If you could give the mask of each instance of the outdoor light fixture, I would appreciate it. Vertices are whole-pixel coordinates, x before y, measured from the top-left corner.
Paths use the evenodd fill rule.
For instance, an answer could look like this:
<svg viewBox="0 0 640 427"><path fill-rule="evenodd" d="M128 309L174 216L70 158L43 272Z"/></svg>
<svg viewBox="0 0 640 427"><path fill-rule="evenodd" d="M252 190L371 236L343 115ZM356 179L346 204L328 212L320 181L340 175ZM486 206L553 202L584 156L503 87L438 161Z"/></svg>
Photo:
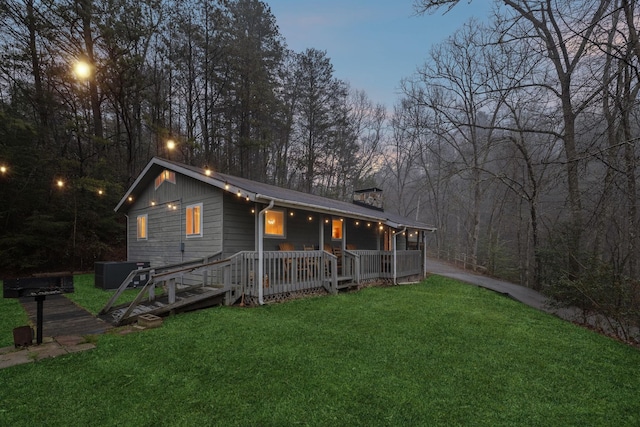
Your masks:
<svg viewBox="0 0 640 427"><path fill-rule="evenodd" d="M225 182L225 190L229 190L229 188L230 188L228 183Z"/></svg>
<svg viewBox="0 0 640 427"><path fill-rule="evenodd" d="M355 224L357 227L359 225L359 221L356 221Z"/></svg>
<svg viewBox="0 0 640 427"><path fill-rule="evenodd" d="M249 196L247 194L246 199L246 201L249 202L250 200Z"/></svg>
<svg viewBox="0 0 640 427"><path fill-rule="evenodd" d="M0 173L5 174L6 174L8 170L6 166L2 165L1 167L0 165Z"/></svg>
<svg viewBox="0 0 640 427"><path fill-rule="evenodd" d="M133 201L133 197L131 196L129 196L128 199L129 202L132 202Z"/></svg>
<svg viewBox="0 0 640 427"><path fill-rule="evenodd" d="M104 193L102 189L99 189L98 191L98 195L103 195Z"/></svg>
<svg viewBox="0 0 640 427"><path fill-rule="evenodd" d="M327 223L329 223L329 219L327 218L325 218L325 223L329 224Z"/></svg>
<svg viewBox="0 0 640 427"><path fill-rule="evenodd" d="M205 174L206 176L210 176L212 172L211 171L207 166L205 169Z"/></svg>
<svg viewBox="0 0 640 427"><path fill-rule="evenodd" d="M170 151L171 150L175 149L176 145L175 141L171 140L168 140L167 143L167 147Z"/></svg>
<svg viewBox="0 0 640 427"><path fill-rule="evenodd" d="M240 197L241 197L241 192L239 189L237 192L237 196Z"/></svg>
<svg viewBox="0 0 640 427"><path fill-rule="evenodd" d="M60 179L58 179L56 183L59 188L63 188L64 186L64 181Z"/></svg>
<svg viewBox="0 0 640 427"><path fill-rule="evenodd" d="M367 223L367 227L370 227L371 225L371 223Z"/></svg>
<svg viewBox="0 0 640 427"><path fill-rule="evenodd" d="M85 61L79 60L74 65L73 70L75 75L79 78L84 80L89 78L91 76L92 72L92 68L90 64Z"/></svg>
<svg viewBox="0 0 640 427"><path fill-rule="evenodd" d="M152 200L151 202L151 206L155 206L156 204L156 202Z"/></svg>
<svg viewBox="0 0 640 427"><path fill-rule="evenodd" d="M290 215L291 217L294 216L294 212L292 211L290 211Z"/></svg>
<svg viewBox="0 0 640 427"><path fill-rule="evenodd" d="M311 217L310 215L308 218L309 221L312 221L313 219L312 215Z"/></svg>
<svg viewBox="0 0 640 427"><path fill-rule="evenodd" d="M254 214L255 214L255 209L251 209L251 213Z"/></svg>

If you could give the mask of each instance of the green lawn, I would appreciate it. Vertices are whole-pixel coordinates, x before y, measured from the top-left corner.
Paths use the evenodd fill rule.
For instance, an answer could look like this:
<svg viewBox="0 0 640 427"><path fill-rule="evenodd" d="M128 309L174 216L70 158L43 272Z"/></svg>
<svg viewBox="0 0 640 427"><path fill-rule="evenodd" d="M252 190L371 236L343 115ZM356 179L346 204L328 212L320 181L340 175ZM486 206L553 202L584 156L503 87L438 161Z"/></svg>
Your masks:
<svg viewBox="0 0 640 427"><path fill-rule="evenodd" d="M28 325L28 316L18 301L18 299L0 298L0 348L10 346L14 344L13 335L13 329L19 326ZM0 281L0 285L2 285L2 281Z"/></svg>
<svg viewBox="0 0 640 427"><path fill-rule="evenodd" d="M575 326L491 292L434 276L420 285L368 289L348 294L304 299L256 308L220 307L168 318L161 328L123 336L108 334L100 336L95 350L0 370L0 425L120 425L151 426L214 425L230 426L339 425L385 426L392 425L572 426L640 426L640 351Z"/></svg>

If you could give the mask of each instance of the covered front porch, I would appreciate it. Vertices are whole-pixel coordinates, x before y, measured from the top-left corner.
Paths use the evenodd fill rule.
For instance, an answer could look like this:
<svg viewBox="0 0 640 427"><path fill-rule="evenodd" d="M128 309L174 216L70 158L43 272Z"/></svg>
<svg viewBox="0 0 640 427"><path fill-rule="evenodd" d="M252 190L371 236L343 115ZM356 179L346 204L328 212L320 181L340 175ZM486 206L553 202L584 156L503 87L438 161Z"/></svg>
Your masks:
<svg viewBox="0 0 640 427"><path fill-rule="evenodd" d="M263 251L262 256L256 251L242 251L229 259L228 271L216 272L213 277L223 276L226 283L234 289L234 293L247 301L260 304L270 300L287 298L293 294L302 294L320 291L334 294L342 289L359 286L367 282L386 280L394 282L413 277L424 277L424 259L422 250L385 251L381 250L344 250L341 255L335 255L324 250L294 250L290 251Z"/></svg>

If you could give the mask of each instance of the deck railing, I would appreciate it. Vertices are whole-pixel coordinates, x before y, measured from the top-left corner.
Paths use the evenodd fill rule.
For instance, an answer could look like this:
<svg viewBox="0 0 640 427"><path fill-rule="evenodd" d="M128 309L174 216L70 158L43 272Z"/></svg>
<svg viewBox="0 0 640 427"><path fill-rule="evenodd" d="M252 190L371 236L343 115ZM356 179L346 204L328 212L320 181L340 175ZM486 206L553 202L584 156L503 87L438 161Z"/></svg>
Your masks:
<svg viewBox="0 0 640 427"><path fill-rule="evenodd" d="M382 279L392 279L394 275L394 255L392 251L363 250L348 250L343 252L341 260L328 252L318 250L314 251L263 251L263 295L266 299L277 295L323 288L332 293L336 293L338 281L350 281L356 283L367 280ZM257 298L259 293L258 286L258 251L242 251L230 258L228 266L220 267L227 269L223 272L209 271L209 279L217 278L219 282L245 296ZM396 251L396 278L421 274L422 255L420 250Z"/></svg>

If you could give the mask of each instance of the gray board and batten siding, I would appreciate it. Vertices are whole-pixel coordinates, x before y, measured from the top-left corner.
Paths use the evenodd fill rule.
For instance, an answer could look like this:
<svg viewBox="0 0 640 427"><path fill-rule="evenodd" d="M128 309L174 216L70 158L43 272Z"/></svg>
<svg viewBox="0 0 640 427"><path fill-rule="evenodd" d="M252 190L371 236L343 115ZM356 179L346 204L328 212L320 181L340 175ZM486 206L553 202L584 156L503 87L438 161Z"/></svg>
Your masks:
<svg viewBox="0 0 640 427"><path fill-rule="evenodd" d="M206 184L183 175L176 173L176 183L165 181L156 190L153 183L147 186L132 204L128 212L128 261L148 261L154 267L198 259L209 256L222 250L223 204L222 192ZM187 206L202 204L202 236L186 237L186 224L185 213ZM147 214L147 239L137 239L137 217ZM169 206L177 206L175 210Z"/></svg>

